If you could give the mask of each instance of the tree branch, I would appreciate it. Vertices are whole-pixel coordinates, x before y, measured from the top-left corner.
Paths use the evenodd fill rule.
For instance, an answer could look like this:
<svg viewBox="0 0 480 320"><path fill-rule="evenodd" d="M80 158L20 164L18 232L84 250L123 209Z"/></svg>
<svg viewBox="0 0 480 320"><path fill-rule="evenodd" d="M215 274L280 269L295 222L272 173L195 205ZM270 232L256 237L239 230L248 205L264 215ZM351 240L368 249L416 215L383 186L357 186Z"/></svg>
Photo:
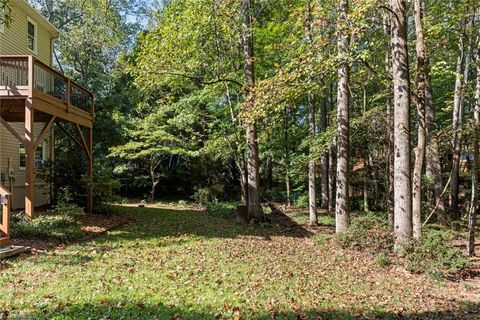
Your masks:
<svg viewBox="0 0 480 320"><path fill-rule="evenodd" d="M237 85L241 87L244 85L234 79L222 78L218 78L214 80L208 81L203 81L203 77L198 76L194 76L186 74L174 72L165 71L160 73L164 74L184 77L186 78L199 81L203 84L207 85L214 84L222 82L229 82Z"/></svg>

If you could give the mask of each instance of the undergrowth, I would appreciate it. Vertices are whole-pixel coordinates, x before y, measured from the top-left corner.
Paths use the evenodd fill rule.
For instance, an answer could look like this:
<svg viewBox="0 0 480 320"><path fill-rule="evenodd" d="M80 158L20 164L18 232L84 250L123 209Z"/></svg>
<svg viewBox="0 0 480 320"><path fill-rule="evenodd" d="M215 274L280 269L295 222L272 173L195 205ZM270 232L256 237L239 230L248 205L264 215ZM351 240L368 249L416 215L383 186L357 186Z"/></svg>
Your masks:
<svg viewBox="0 0 480 320"><path fill-rule="evenodd" d="M405 264L406 269L414 273L425 273L439 279L453 276L468 266L469 260L460 250L452 245L453 236L451 232L444 230L426 230L423 235L421 240L417 242L412 242L405 254L400 258L394 254L394 236L392 228L384 217L373 214L368 214L353 218L352 222L346 232L340 234L335 237L337 243L343 248L365 251L375 254L377 263L383 268L391 263ZM391 257L395 258L394 262Z"/></svg>
<svg viewBox="0 0 480 320"><path fill-rule="evenodd" d="M16 237L29 239L33 238L48 239L54 239L62 241L72 241L81 237L85 234L81 229L81 224L72 215L58 214L41 215L30 221L26 220L23 212L21 212L13 215L12 214L11 227L13 237Z"/></svg>

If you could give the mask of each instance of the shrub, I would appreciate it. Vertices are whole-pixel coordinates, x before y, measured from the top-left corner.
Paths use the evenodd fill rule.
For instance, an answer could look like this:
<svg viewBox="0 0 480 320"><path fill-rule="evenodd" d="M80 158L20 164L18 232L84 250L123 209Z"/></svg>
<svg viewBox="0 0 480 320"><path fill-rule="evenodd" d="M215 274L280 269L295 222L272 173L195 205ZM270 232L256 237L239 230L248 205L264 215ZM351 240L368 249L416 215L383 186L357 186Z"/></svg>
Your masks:
<svg viewBox="0 0 480 320"><path fill-rule="evenodd" d="M185 200L180 200L176 203L180 206L187 206L188 204L189 203Z"/></svg>
<svg viewBox="0 0 480 320"><path fill-rule="evenodd" d="M85 214L83 209L75 203L73 201L73 197L71 193L69 187L60 189L58 196L57 203L53 208L52 212L57 214L69 216L81 215Z"/></svg>
<svg viewBox="0 0 480 320"><path fill-rule="evenodd" d="M378 253L381 252L392 252L394 240L392 228L385 219L374 214L368 214L366 215L360 216L353 219L348 229L344 233L340 234L336 237L336 241L341 247L359 250L366 250Z"/></svg>
<svg viewBox="0 0 480 320"><path fill-rule="evenodd" d="M228 219L234 217L235 215L235 206L233 203L223 202L219 202L219 203L207 205L207 213L216 216L214 217L219 217Z"/></svg>
<svg viewBox="0 0 480 320"><path fill-rule="evenodd" d="M379 266L383 268L391 264L391 261L389 255L384 252L380 252L375 258L376 261Z"/></svg>
<svg viewBox="0 0 480 320"><path fill-rule="evenodd" d="M451 242L453 236L450 232L441 230L431 230L424 234L424 235L420 242L412 246L408 252L407 250L406 262L406 266L409 271L417 273L427 273L433 276L444 278L459 272L467 266L469 262L468 258L464 256L460 250L452 245Z"/></svg>
<svg viewBox="0 0 480 320"><path fill-rule="evenodd" d="M299 196L295 204L297 206L301 208L308 208L309 204L309 197L310 196L303 194Z"/></svg>
<svg viewBox="0 0 480 320"><path fill-rule="evenodd" d="M81 225L73 216L64 214L60 215L43 215L36 218L31 221L26 220L23 212L12 215L11 225L12 235L15 237L28 238L54 239L64 241L71 241L80 238L84 233L81 229Z"/></svg>
<svg viewBox="0 0 480 320"><path fill-rule="evenodd" d="M193 197L196 203L203 205L214 205L218 203L218 200L214 194L209 188L200 187L195 189L195 192Z"/></svg>

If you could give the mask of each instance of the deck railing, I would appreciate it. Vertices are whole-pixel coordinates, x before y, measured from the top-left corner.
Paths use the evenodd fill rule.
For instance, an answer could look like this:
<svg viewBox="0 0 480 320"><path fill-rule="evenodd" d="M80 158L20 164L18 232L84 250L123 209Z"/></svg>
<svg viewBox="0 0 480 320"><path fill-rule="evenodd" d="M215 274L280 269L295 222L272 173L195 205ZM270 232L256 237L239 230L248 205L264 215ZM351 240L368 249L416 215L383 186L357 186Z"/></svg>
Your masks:
<svg viewBox="0 0 480 320"><path fill-rule="evenodd" d="M13 87L15 88L26 87L32 96L34 89L43 93L59 101L65 105L67 109L72 106L87 112L93 116L94 111L93 96L89 90L74 82L51 67L32 56L0 56L0 86Z"/></svg>

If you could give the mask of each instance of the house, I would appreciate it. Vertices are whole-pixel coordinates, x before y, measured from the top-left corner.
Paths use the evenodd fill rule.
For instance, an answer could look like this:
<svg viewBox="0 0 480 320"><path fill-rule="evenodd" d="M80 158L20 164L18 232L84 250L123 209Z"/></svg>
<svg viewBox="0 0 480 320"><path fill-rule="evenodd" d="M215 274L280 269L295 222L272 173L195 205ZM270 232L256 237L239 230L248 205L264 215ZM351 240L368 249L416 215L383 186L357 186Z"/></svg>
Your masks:
<svg viewBox="0 0 480 320"><path fill-rule="evenodd" d="M49 203L49 185L39 180L36 175L45 161L54 157L54 129L64 131L86 151L88 165L87 177L92 179L92 135L94 115L93 96L89 90L77 84L53 68L53 50L54 40L60 36L59 31L24 0L10 0L12 22L8 27L0 24L0 185L12 193L11 207L15 209L24 208L26 213L31 218L34 214L34 208ZM90 185L87 191L87 212L92 212L92 190Z"/></svg>

